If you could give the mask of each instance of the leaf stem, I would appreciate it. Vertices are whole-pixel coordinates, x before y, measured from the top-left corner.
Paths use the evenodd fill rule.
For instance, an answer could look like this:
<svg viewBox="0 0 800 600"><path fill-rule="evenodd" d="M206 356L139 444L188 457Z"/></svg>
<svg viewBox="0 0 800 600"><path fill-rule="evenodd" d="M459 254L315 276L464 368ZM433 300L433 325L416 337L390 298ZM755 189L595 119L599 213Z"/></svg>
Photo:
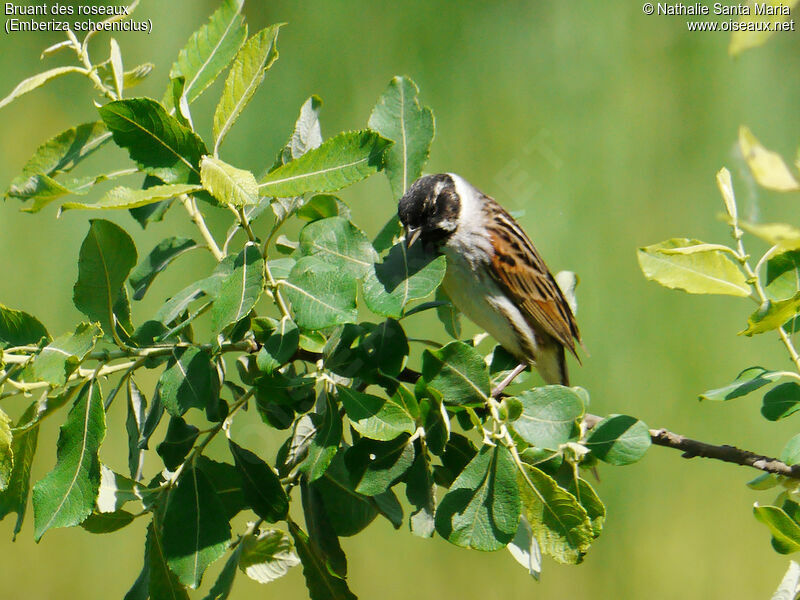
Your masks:
<svg viewBox="0 0 800 600"><path fill-rule="evenodd" d="M202 214L197 207L195 199L183 193L180 198L191 219L198 228L205 241L208 248L214 256L217 262L221 262L225 256L220 249L207 226Z"/></svg>

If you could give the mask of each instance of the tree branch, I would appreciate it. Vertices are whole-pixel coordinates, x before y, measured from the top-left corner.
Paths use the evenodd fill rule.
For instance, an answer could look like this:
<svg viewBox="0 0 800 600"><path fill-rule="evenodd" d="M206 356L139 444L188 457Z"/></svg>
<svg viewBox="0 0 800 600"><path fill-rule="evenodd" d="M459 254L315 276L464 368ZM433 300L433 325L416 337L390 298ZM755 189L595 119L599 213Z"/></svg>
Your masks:
<svg viewBox="0 0 800 600"><path fill-rule="evenodd" d="M682 457L688 459L698 457L712 459L757 469L769 473L796 479L800 479L800 465L789 465L777 459L728 445L715 445L685 437L662 428L650 430L651 441L655 445L683 451ZM584 418L584 423L589 430L601 421L602 417L588 413Z"/></svg>

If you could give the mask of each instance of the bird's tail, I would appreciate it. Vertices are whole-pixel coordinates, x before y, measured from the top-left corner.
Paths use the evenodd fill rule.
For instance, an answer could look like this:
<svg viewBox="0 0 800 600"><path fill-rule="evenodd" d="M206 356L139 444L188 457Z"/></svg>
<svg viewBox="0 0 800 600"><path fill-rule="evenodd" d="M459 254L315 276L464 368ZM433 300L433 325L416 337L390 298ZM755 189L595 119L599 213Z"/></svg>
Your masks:
<svg viewBox="0 0 800 600"><path fill-rule="evenodd" d="M547 385L558 384L565 386L569 386L569 379L564 346L552 339L549 344L541 345L537 354L535 367Z"/></svg>

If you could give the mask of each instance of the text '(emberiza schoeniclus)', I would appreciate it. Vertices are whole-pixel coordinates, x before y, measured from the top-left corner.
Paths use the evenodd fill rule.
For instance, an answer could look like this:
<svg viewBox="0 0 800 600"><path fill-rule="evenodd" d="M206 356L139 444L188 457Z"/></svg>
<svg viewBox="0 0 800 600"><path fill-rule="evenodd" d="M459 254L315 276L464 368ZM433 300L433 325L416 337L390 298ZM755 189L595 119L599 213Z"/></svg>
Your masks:
<svg viewBox="0 0 800 600"><path fill-rule="evenodd" d="M495 200L479 191L463 178L454 174L437 174L422 177L413 183L399 202L398 215L406 231L406 241L409 246L419 239L427 248L447 255L447 269L443 284L444 289L457 309L490 334L520 362L520 366L494 390L497 395L525 366L534 365L546 383L568 385L565 348L577 357L574 341L580 342L580 334L572 311L559 286L528 237L516 222Z"/></svg>

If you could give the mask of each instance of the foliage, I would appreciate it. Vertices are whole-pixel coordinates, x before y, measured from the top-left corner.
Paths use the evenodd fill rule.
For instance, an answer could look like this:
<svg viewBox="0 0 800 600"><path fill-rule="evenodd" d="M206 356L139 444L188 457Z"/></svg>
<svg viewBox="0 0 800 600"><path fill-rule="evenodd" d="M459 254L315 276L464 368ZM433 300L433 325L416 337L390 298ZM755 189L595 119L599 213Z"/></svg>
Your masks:
<svg viewBox="0 0 800 600"><path fill-rule="evenodd" d="M394 216L397 199L423 170L434 135L433 111L420 105L417 86L407 77L394 77L370 114L367 128L321 137L319 97L308 98L286 143L260 178L220 157L223 141L278 59L279 24L249 36L240 0L224 0L207 24L193 34L174 63L162 101L126 96L128 88L150 73L147 64L123 73L121 49L112 39L109 60L94 66L88 52L91 34L81 42L72 35L45 54L73 49L81 65L48 71L22 82L0 106L65 73L85 75L105 99L93 120L67 129L41 145L5 193L33 213L59 201L59 210L128 211L144 228L172 206L182 207L197 229L198 239L170 237L142 253L128 231L106 219L92 219L79 253L73 304L88 320L55 339L35 316L0 304L0 518L16 512L19 532L31 495L36 540L53 528L80 525L91 533L111 533L138 519L148 519L143 568L128 598L187 598L186 588L200 588L208 566L225 557L218 579L208 585L208 598L228 598L238 572L267 584L301 563L311 599L355 598L346 581L347 563L338 538L358 534L379 516L399 529L405 521L402 493L412 509L407 524L416 536L441 538L461 547L490 551L506 548L536 578L543 553L562 563L580 563L602 528L606 509L581 472L603 461L617 466L639 460L651 441L647 427L632 416L612 415L589 434L582 422L590 398L584 389L555 386L537 387L517 396L494 397L489 390L515 366L500 347L485 355L474 340L456 340L424 351L415 370L403 319L434 307L450 336L460 338L456 311L438 291L447 263L417 246L407 249ZM198 248L210 252L217 264L206 276L173 293L149 319L133 319L132 307L180 257ZM380 171L389 178L384 203L387 225L373 242L355 223L336 192ZM107 430L106 412L114 401L127 403L128 465L111 465L101 448ZM30 475L41 423L55 415L63 416L53 469L32 487ZM249 408L262 419L263 435L284 441L276 457L258 456L237 439L236 417ZM191 113L192 102L228 69L208 141L198 135ZM118 171L74 178L73 167L91 168L90 155L113 145L123 149L131 161ZM222 207L233 223L224 244L219 244L206 225L205 215ZM204 453L222 431L228 436L227 461L212 461ZM281 231L290 220L305 224L295 241ZM159 374L155 390L139 387L148 368ZM231 519L243 511L254 519L236 534ZM164 467L146 473L144 456L150 452ZM124 178L124 183L102 192L102 183ZM35 400L9 412L6 408L33 395ZM97 194L94 203L69 197ZM757 327L775 321L765 313Z"/></svg>

